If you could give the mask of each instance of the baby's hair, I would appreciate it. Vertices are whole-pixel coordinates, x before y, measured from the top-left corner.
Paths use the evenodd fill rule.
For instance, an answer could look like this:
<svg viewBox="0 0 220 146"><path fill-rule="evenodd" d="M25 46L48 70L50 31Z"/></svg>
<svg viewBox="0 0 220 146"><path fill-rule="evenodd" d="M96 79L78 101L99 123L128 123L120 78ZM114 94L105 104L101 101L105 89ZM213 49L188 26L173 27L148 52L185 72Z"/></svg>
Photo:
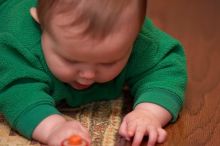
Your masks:
<svg viewBox="0 0 220 146"><path fill-rule="evenodd" d="M70 24L67 24L72 26L87 23L86 33L90 32L93 36L97 36L97 35L102 37L107 35L113 30L115 23L119 20L122 13L125 9L129 8L136 9L133 11L137 13L137 19L142 25L146 12L146 0L38 0L37 12L42 29L50 30L50 23L54 16L59 15L67 16L72 19Z"/></svg>

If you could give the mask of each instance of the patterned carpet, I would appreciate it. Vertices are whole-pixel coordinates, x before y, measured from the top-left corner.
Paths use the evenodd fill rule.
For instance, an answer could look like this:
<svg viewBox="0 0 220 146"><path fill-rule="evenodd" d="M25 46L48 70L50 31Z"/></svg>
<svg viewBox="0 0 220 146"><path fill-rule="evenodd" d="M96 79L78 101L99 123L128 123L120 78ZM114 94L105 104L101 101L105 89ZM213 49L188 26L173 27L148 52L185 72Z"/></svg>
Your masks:
<svg viewBox="0 0 220 146"><path fill-rule="evenodd" d="M109 101L105 101L93 103L77 108L70 108L68 107L64 104L59 106L59 110L64 114L67 119L69 119L73 118L79 120L83 125L89 129L92 139L92 146L113 146L117 145L118 141L120 141L120 139L118 135L118 129L120 125L123 116L130 110L131 110L131 98L126 98L130 96L129 95L126 91L123 98L121 97L115 100ZM2 115L0 113L0 146L43 146L43 145L35 141L30 141L24 138L11 129L10 128Z"/></svg>

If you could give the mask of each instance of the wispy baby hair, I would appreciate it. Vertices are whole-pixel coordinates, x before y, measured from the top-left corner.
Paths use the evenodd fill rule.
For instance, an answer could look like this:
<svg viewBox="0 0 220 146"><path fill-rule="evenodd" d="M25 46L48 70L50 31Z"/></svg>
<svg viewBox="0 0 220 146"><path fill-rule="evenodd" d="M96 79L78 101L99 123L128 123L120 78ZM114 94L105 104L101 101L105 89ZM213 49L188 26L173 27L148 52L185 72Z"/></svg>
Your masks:
<svg viewBox="0 0 220 146"><path fill-rule="evenodd" d="M38 0L37 12L42 29L48 29L51 24L51 20L58 15L62 15L67 18L71 20L70 26L79 25L85 23L87 24L86 32L92 32L92 34L98 34L104 36L108 34L114 28L115 24L119 19L125 9L136 9L133 11L138 13L137 17L140 22L144 22L143 21L146 11L146 0Z"/></svg>

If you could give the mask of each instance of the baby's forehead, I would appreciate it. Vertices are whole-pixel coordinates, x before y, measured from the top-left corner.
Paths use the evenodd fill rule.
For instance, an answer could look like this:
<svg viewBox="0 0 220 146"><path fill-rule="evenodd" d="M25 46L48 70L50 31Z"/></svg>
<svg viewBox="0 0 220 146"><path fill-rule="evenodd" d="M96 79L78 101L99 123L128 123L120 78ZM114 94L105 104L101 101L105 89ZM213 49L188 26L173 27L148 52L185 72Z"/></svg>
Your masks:
<svg viewBox="0 0 220 146"><path fill-rule="evenodd" d="M99 62L105 60L107 61L105 62L110 62L118 60L123 57L127 55L130 51L132 47L132 41L126 40L122 37L115 36L111 36L104 39L95 39L90 37L70 39L62 38L61 37L58 41L59 48L58 46L57 50L60 54L66 58L75 58L75 60L90 61Z"/></svg>

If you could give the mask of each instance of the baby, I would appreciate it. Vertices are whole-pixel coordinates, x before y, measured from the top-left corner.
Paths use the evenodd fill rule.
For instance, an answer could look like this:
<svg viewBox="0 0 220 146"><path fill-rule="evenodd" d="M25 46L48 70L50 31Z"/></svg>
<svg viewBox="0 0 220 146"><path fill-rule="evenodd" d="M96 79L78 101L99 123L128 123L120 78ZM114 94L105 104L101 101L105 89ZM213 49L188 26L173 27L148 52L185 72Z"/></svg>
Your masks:
<svg viewBox="0 0 220 146"><path fill-rule="evenodd" d="M167 123L176 121L184 100L184 91L187 79L186 72L185 55L182 47L179 42L157 28L153 24L148 18L145 18L146 10L146 0L92 0L88 1L82 0L24 0L20 1L12 0L4 0L0 2L0 75L0 112L3 113L10 125L21 134L30 139L32 138L42 143L52 146L60 146L62 141L75 134L80 136L91 146L91 139L88 130L75 120L68 122L56 108L56 106L61 100L65 100L70 106L75 107L85 104L101 100L110 100L120 96L123 86L128 85L134 98L133 110L125 116L119 129L119 134L127 140L132 140L132 146L138 146L142 141L144 136L148 136L148 146L152 146L158 143L164 142L167 134L163 128Z"/></svg>

